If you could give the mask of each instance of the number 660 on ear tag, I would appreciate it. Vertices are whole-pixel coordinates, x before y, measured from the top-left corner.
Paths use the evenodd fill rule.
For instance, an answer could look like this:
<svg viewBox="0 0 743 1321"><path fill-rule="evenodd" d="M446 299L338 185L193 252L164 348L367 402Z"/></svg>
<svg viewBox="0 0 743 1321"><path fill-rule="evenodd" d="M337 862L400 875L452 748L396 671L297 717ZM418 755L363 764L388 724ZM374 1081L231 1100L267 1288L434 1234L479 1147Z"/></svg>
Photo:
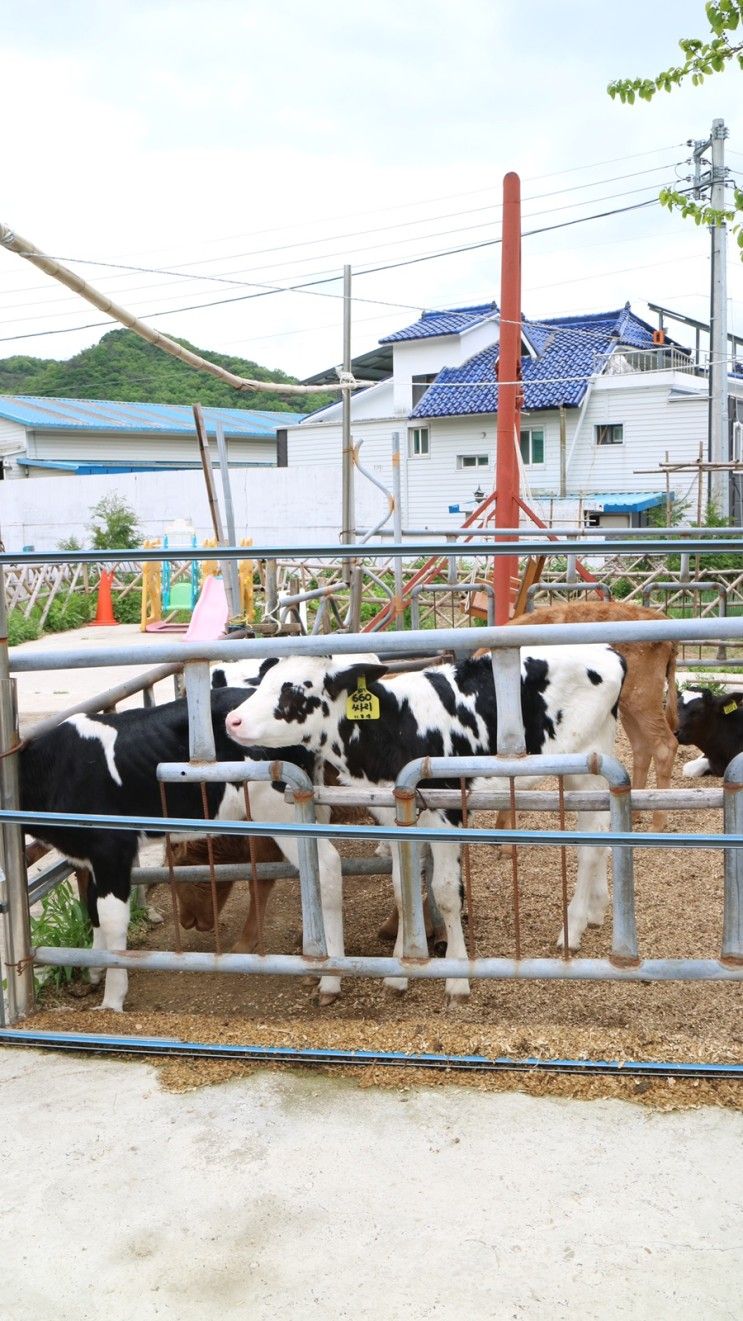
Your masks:
<svg viewBox="0 0 743 1321"><path fill-rule="evenodd" d="M380 716L380 705L378 697L367 690L365 675L360 675L357 682L357 688L347 697L345 712L346 718L350 720L378 720Z"/></svg>

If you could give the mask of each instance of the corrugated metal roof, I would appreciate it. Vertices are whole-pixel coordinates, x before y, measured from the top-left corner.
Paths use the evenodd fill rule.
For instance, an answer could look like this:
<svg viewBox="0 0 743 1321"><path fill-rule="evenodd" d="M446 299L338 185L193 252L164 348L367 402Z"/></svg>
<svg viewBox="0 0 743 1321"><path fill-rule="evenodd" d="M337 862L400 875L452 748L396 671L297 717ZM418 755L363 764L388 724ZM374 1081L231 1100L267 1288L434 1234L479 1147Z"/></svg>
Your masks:
<svg viewBox="0 0 743 1321"><path fill-rule="evenodd" d="M418 321L405 328L380 339L379 344L390 343L460 333L477 325L496 315L498 311L497 305L493 302L488 304L434 311L424 311Z"/></svg>
<svg viewBox="0 0 743 1321"><path fill-rule="evenodd" d="M661 505L666 500L666 492L649 492L635 493L621 492L619 493L592 493L582 496L584 505L589 502L594 506L601 507L604 513L623 513L638 512ZM670 492L670 498L674 499L674 492Z"/></svg>
<svg viewBox="0 0 743 1321"><path fill-rule="evenodd" d="M585 395L589 378L599 369L606 354L619 345L645 349L653 347L653 328L626 307L605 313L547 319L537 322L523 320L524 335L535 350L536 357L524 356L521 360L525 411L579 405ZM498 412L498 393L495 372L499 354L499 344L493 344L457 368L445 368L440 372L411 415L415 418Z"/></svg>
<svg viewBox="0 0 743 1321"><path fill-rule="evenodd" d="M0 418L20 423L30 429L105 432L194 434L193 412L189 406L146 403L0 395ZM204 407L203 411L208 431L213 432L217 422L221 422L226 436L249 439L273 439L278 428L296 425L306 414L292 412Z"/></svg>

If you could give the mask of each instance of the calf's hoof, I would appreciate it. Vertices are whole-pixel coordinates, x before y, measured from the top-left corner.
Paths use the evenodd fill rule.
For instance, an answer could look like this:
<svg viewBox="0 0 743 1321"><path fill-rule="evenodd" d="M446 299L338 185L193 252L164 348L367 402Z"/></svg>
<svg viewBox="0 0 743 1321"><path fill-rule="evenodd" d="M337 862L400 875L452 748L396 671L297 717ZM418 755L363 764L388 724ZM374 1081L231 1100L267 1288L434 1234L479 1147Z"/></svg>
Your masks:
<svg viewBox="0 0 743 1321"><path fill-rule="evenodd" d="M463 1005L468 1001L470 994L470 989L468 981L451 979L446 981L444 1005L446 1009L454 1009Z"/></svg>
<svg viewBox="0 0 743 1321"><path fill-rule="evenodd" d="M392 916L388 917L378 930L378 938L383 941L392 942L396 939L398 930L398 922L396 914L393 920Z"/></svg>
<svg viewBox="0 0 743 1321"><path fill-rule="evenodd" d="M101 1004L92 1007L97 1012L104 1011L108 1011L120 1014L124 1012L123 1003L108 1003L104 1000Z"/></svg>
<svg viewBox="0 0 743 1321"><path fill-rule="evenodd" d="M160 912L149 904L146 909L146 920L149 926L156 926L164 923L164 918Z"/></svg>
<svg viewBox="0 0 743 1321"><path fill-rule="evenodd" d="M583 931L578 932L572 931L568 926L568 951L571 955L577 953L579 949ZM565 949L564 932L562 928L558 932L555 943L557 949L560 953L564 953Z"/></svg>
<svg viewBox="0 0 743 1321"><path fill-rule="evenodd" d="M341 992L340 980L330 978L320 979L316 994L317 1005L321 1007L326 1007L332 1004L339 999Z"/></svg>
<svg viewBox="0 0 743 1321"><path fill-rule="evenodd" d="M385 978L383 982L384 988L386 992L393 996L400 996L406 993L408 989L408 980L405 978Z"/></svg>

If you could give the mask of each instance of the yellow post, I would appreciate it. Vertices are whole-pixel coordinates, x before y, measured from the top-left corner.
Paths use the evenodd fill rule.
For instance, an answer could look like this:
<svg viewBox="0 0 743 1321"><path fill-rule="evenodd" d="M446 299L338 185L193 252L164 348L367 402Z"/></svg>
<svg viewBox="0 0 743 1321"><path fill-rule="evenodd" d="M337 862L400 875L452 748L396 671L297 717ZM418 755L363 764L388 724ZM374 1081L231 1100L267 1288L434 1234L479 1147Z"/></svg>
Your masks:
<svg viewBox="0 0 743 1321"><path fill-rule="evenodd" d="M161 566L159 562L153 561L143 563L142 576L142 590L140 631L146 631L147 625L159 621L162 614L161 591ZM161 543L160 539L146 539L143 543L144 549L152 549L159 548Z"/></svg>
<svg viewBox="0 0 743 1321"><path fill-rule="evenodd" d="M240 560L239 569L240 599L241 607L245 617L246 625L252 625L254 621L254 561L250 559ZM253 538L245 538L240 541L241 546L252 546Z"/></svg>
<svg viewBox="0 0 743 1321"><path fill-rule="evenodd" d="M217 560L203 560L200 566L200 582L201 586L207 576L217 576L220 572L220 567ZM216 538L207 538L202 543L203 548L216 548L217 544Z"/></svg>

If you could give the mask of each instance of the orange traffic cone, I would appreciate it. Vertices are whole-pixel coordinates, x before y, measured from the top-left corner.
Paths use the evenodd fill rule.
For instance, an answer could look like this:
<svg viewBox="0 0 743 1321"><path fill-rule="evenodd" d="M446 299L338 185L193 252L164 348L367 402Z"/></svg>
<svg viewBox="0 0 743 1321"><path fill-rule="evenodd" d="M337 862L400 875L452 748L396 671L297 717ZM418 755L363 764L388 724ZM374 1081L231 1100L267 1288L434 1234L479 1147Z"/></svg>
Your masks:
<svg viewBox="0 0 743 1321"><path fill-rule="evenodd" d="M102 570L98 590L96 618L92 622L92 626L111 626L117 623L113 613L113 608L111 587L113 575L110 570Z"/></svg>

